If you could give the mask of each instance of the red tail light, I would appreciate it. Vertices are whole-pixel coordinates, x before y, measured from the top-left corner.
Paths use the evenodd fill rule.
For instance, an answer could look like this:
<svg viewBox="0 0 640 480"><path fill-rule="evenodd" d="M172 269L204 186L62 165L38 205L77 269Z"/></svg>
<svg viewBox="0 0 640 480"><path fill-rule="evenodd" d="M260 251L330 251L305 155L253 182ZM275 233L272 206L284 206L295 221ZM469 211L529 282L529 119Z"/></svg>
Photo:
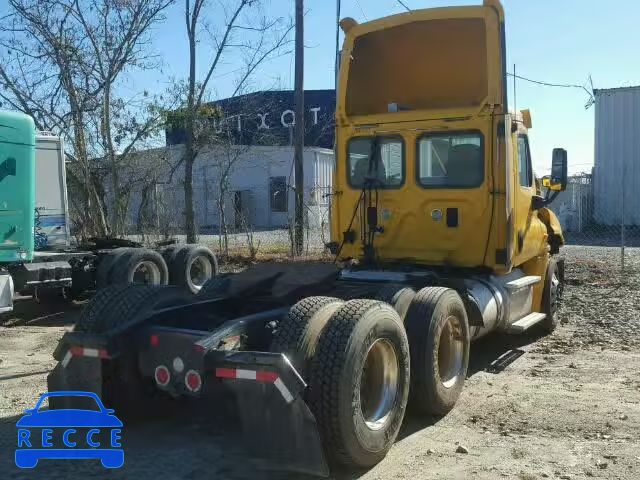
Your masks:
<svg viewBox="0 0 640 480"><path fill-rule="evenodd" d="M193 370L189 370L185 376L185 383L186 387L189 391L194 393L199 391L202 385L202 381L201 377L199 373Z"/></svg>
<svg viewBox="0 0 640 480"><path fill-rule="evenodd" d="M170 373L167 367L162 365L156 367L155 372L155 379L156 383L160 386L165 386L169 384L170 378Z"/></svg>
<svg viewBox="0 0 640 480"><path fill-rule="evenodd" d="M159 339L158 335L154 334L150 336L150 346L155 347L157 347L159 343Z"/></svg>

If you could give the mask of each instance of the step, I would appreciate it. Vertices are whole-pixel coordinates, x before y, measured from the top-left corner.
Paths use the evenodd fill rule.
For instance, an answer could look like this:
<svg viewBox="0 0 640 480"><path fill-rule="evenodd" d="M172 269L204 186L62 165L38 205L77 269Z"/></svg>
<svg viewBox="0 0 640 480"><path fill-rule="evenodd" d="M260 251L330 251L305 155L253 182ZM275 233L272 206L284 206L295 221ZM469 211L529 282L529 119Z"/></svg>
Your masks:
<svg viewBox="0 0 640 480"><path fill-rule="evenodd" d="M546 318L546 314L537 312L533 312L511 324L508 329L509 333L522 333Z"/></svg>
<svg viewBox="0 0 640 480"><path fill-rule="evenodd" d="M506 289L511 290L516 290L532 285L539 283L541 280L541 276L525 276L518 279L509 282L505 284Z"/></svg>

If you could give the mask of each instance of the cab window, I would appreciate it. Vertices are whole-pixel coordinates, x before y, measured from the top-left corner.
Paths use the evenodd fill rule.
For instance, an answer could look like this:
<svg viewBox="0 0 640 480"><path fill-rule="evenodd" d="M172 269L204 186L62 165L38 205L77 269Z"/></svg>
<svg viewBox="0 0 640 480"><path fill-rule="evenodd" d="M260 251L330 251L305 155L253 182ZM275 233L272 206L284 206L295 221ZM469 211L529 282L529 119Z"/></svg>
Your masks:
<svg viewBox="0 0 640 480"><path fill-rule="evenodd" d="M368 185L379 188L399 188L404 182L405 169L404 162L404 141L399 137L357 137L350 140L348 146L348 162L347 169L349 184L355 188L362 188Z"/></svg>
<svg viewBox="0 0 640 480"><path fill-rule="evenodd" d="M428 134L420 138L417 145L417 180L422 187L443 188L471 188L480 186L484 178L483 136L478 132L453 132L451 133Z"/></svg>
<svg viewBox="0 0 640 480"><path fill-rule="evenodd" d="M519 175L520 185L524 187L531 187L533 184L533 178L531 160L527 135L518 135L518 148L519 170Z"/></svg>

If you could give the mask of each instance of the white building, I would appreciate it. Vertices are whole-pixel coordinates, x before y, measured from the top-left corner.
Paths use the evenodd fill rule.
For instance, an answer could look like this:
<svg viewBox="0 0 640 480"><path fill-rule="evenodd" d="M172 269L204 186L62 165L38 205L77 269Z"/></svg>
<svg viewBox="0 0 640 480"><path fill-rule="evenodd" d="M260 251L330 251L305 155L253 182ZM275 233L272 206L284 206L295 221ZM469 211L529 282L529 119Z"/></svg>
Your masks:
<svg viewBox="0 0 640 480"><path fill-rule="evenodd" d="M623 221L627 225L640 225L640 151L640 86L608 89L599 89L595 91L595 162L593 176L593 187L594 222L602 225L620 225Z"/></svg>
<svg viewBox="0 0 640 480"><path fill-rule="evenodd" d="M291 223L294 215L294 190L295 178L293 164L294 152L293 147L281 146L236 146L201 151L196 159L193 176L194 200L197 228L200 234L218 233L221 223L220 201L221 197L221 173L229 166L224 198L224 211L227 227L232 231L242 231L247 225L256 230L283 228ZM145 206L141 209L144 195L141 188L132 193L129 220L132 232L138 228L141 213L146 215L146 225L168 230L174 233L181 233L184 225L184 171L182 166L174 170L171 176L172 167L179 163L184 146L177 145L139 153L140 162L146 165L153 164L158 166L153 188L147 192ZM307 147L304 151L304 194L307 224L313 227L328 224L329 207L334 161L333 150L316 147Z"/></svg>
<svg viewBox="0 0 640 480"><path fill-rule="evenodd" d="M291 144L295 121L293 91L264 91L216 101L215 105L223 115L209 126L217 131L225 125L235 146L219 146L201 150L195 162L193 175L194 201L197 228L200 234L218 233L222 222L220 204L223 199L225 223L230 230L243 230L247 225L254 229L272 229L286 227L292 223L294 215L294 150ZM129 173L140 180L132 191L129 216L130 232L140 231L142 226L170 233L184 233L184 170L180 162L184 149L185 132L179 126L166 130L166 147L138 153L138 161ZM335 96L334 90L305 90L305 104L304 197L306 208L305 215L309 226L328 225L328 211L334 166L333 152ZM219 193L225 189L224 199Z"/></svg>

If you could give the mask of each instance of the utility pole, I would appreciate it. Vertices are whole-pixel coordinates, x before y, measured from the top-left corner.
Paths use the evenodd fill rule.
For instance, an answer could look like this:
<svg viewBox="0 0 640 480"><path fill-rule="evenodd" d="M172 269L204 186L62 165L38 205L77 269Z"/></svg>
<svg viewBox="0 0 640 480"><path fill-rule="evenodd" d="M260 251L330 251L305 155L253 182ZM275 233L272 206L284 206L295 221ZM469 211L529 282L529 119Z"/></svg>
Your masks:
<svg viewBox="0 0 640 480"><path fill-rule="evenodd" d="M303 155L305 131L304 112L304 51L303 0L296 0L295 11L295 100L294 162L295 164L295 208L294 253L299 256L303 253L304 233L304 184Z"/></svg>
<svg viewBox="0 0 640 480"><path fill-rule="evenodd" d="M338 85L338 79L340 63L340 47L339 42L340 20L341 4L341 0L337 0L336 7L336 22L335 29L336 27L335 44L335 90L337 93Z"/></svg>

